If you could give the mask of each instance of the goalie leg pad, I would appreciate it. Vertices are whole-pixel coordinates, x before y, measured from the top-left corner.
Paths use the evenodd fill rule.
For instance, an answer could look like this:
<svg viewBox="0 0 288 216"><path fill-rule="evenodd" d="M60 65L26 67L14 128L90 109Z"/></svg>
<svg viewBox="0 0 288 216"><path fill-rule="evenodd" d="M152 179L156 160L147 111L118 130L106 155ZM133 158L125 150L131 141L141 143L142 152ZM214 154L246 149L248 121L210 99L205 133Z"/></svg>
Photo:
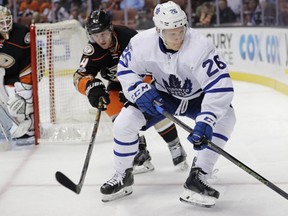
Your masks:
<svg viewBox="0 0 288 216"><path fill-rule="evenodd" d="M12 135L13 138L17 138L21 137L26 134L29 136L33 136L34 134L34 128L33 115L29 115L25 120L19 123L19 125L17 125L13 123L13 125L10 131Z"/></svg>

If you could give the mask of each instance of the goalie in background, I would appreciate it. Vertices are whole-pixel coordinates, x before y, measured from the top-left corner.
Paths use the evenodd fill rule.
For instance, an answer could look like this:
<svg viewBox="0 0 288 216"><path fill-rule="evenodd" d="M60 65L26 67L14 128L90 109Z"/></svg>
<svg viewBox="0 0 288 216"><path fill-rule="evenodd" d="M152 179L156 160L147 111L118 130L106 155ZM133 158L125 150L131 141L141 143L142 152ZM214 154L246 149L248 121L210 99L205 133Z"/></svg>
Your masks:
<svg viewBox="0 0 288 216"><path fill-rule="evenodd" d="M114 121L123 107L136 106L134 103L128 102L124 95L121 96L122 87L121 86L116 75L117 71L117 66L120 56L132 37L138 33L134 30L124 26L117 26L112 25L111 17L109 13L101 10L97 10L91 12L86 23L86 29L89 39L89 43L84 49L79 69L74 74L74 85L79 92L88 97L90 104L94 107L98 108L99 101L101 98L105 105L104 109L113 122ZM170 120L166 119L156 125L155 127L160 136L167 142L172 158L173 164L182 170L186 169L188 166L186 162L186 154L184 149L180 143L175 125ZM133 152L134 162L134 173L140 173L154 170L149 152L146 148L145 136L140 136L137 140L135 144L139 145L138 151ZM108 81L107 88L101 79L95 77L99 74L104 79Z"/></svg>
<svg viewBox="0 0 288 216"><path fill-rule="evenodd" d="M123 108L114 122L114 153L115 175L101 187L102 201L107 202L131 194L134 181L132 170L132 159L131 154L137 149L137 145L131 145L135 140L140 129L149 122L164 116L159 113L155 105L156 101L164 109L173 115L186 116L195 124L193 132L187 137L192 144L197 153L197 160L193 160L190 173L184 184L184 193L179 199L183 202L199 206L208 207L214 206L220 194L217 190L210 186L206 179L213 174L214 165L220 155L206 147L209 139L220 148L223 148L230 137L233 130L236 119L231 103L234 91L231 79L226 64L218 54L215 46L204 35L193 29L188 27L187 16L177 3L170 1L155 6L153 20L156 27L141 32L131 39L129 44L124 50L119 60L117 76L127 100L137 103L138 108L132 107ZM143 82L143 76L147 71L151 72L155 82L151 84ZM130 144L128 149L124 144ZM146 47L149 42L149 49Z"/></svg>
<svg viewBox="0 0 288 216"><path fill-rule="evenodd" d="M0 114L1 122L0 133L1 139L14 143L17 145L25 145L34 144L34 133L33 112L32 89L31 60L30 62L30 36L29 29L25 26L17 23L13 23L13 18L10 10L0 5L0 110L1 108Z"/></svg>

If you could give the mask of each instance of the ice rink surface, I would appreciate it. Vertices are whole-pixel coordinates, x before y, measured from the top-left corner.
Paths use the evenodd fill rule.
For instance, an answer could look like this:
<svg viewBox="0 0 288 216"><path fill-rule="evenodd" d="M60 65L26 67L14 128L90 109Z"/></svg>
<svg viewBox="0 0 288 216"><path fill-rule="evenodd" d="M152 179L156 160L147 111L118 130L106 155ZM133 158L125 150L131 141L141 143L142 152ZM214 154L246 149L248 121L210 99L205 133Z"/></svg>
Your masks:
<svg viewBox="0 0 288 216"><path fill-rule="evenodd" d="M168 148L152 127L145 134L155 168L154 172L135 176L135 181L133 194L122 199L108 203L101 202L100 186L113 176L112 142L100 143L96 136L95 144L88 171L81 193L77 195L60 185L55 179L55 172L59 170L68 176L73 182L78 183L89 143L75 144L42 144L33 148L0 152L0 216L155 216L210 216L288 216L288 200L287 200L223 157L220 157L216 167L219 171L213 186L221 193L215 207L208 209L185 204L178 200L183 191L183 184L187 177L189 170L183 172L176 170L172 163ZM237 123L232 137L226 146L225 150L236 158L288 193L288 97L269 88L254 84L234 81L235 93L233 104L236 111ZM189 155L187 160L190 164L196 154L191 145L186 139L188 133L178 127L178 132L183 145ZM190 119L181 119L193 127L194 123Z"/></svg>

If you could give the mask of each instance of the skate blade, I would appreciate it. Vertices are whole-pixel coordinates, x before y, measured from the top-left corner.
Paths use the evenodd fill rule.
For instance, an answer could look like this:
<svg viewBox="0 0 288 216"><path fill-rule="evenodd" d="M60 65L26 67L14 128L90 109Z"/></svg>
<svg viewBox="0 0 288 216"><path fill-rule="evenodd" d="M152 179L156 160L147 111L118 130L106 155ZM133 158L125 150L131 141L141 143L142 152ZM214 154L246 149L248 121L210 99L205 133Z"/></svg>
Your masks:
<svg viewBox="0 0 288 216"><path fill-rule="evenodd" d="M133 191L132 186L128 186L113 194L107 194L109 195L104 194L102 200L102 202L109 202L129 195L132 194Z"/></svg>
<svg viewBox="0 0 288 216"><path fill-rule="evenodd" d="M176 168L181 171L184 171L188 169L189 167L189 166L186 161L185 159L184 161L183 161L176 165Z"/></svg>
<svg viewBox="0 0 288 216"><path fill-rule="evenodd" d="M216 198L201 194L197 193L187 189L185 189L185 190L179 199L180 199L181 202L187 203L195 206L202 207L210 208L214 206L215 206L216 202Z"/></svg>
<svg viewBox="0 0 288 216"><path fill-rule="evenodd" d="M146 161L142 164L144 165L138 166L134 166L133 168L133 172L131 172L135 175L145 173L154 171L154 169L155 169L153 165L150 161Z"/></svg>

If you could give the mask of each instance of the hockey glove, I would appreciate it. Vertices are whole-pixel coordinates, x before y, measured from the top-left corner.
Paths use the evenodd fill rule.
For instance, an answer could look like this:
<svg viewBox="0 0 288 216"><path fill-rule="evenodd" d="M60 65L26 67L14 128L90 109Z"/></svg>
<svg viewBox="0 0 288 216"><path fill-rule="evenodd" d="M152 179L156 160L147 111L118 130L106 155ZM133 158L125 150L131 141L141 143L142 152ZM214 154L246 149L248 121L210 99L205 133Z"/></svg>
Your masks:
<svg viewBox="0 0 288 216"><path fill-rule="evenodd" d="M116 81L117 79L117 65L115 66L110 68L104 67L106 68L101 68L100 73L101 76L105 79L109 81Z"/></svg>
<svg viewBox="0 0 288 216"><path fill-rule="evenodd" d="M86 94L91 105L92 106L101 110L106 110L106 106L110 103L109 95L108 92L107 92L104 84L100 79L96 78L92 80L89 80L86 85ZM99 101L102 100L103 106L99 107Z"/></svg>
<svg viewBox="0 0 288 216"><path fill-rule="evenodd" d="M207 140L211 140L212 138L213 132L213 128L215 124L216 119L214 116L210 115L201 115L200 113L196 119L196 125L195 125L193 133L190 134L187 139L192 143L193 143L193 148L196 150L201 150L207 147Z"/></svg>
<svg viewBox="0 0 288 216"><path fill-rule="evenodd" d="M128 91L130 94L133 101L138 107L142 112L146 113L151 116L155 116L159 115L159 113L156 109L154 105L155 100L162 104L162 100L159 95L155 87L149 84L141 82L139 82L134 85L130 87L129 87Z"/></svg>

